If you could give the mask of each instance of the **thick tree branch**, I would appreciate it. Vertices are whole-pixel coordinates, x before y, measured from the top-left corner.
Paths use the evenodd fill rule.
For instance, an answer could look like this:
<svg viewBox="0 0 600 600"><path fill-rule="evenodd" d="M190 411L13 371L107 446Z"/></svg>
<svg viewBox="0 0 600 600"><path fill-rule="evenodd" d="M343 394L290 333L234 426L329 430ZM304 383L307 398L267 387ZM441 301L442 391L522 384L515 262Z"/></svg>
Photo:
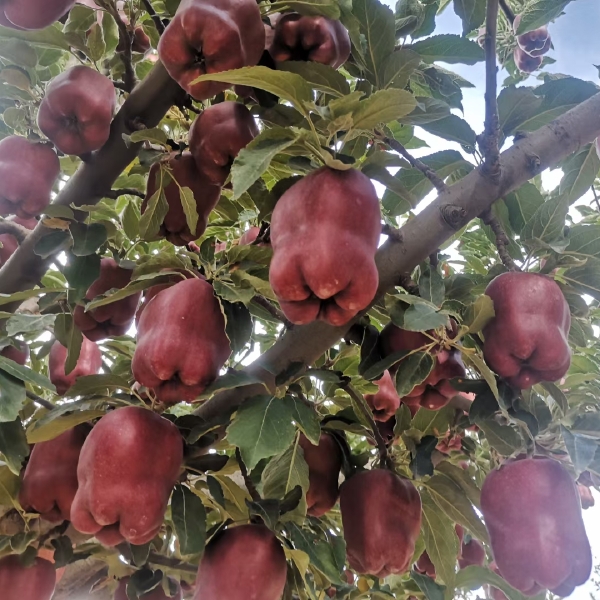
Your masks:
<svg viewBox="0 0 600 600"><path fill-rule="evenodd" d="M27 236L32 231L15 222L8 220L2 220L0 223L0 234L9 234L13 236L17 241L20 245L24 241Z"/></svg>
<svg viewBox="0 0 600 600"><path fill-rule="evenodd" d="M410 163L412 167L417 169L423 173L423 174L439 192L443 192L447 187L443 180L437 175L437 173L417 158L412 156L401 143L394 139L386 136L379 132L375 132L381 141L392 149L400 154Z"/></svg>
<svg viewBox="0 0 600 600"><path fill-rule="evenodd" d="M136 157L143 144L127 144L121 136L131 133L131 123L137 119L149 128L156 126L174 103L186 95L177 84L171 79L162 65L158 63L150 74L138 85L125 102L113 121L110 138L103 148L94 154L91 161L82 165L56 197L52 204L67 206L74 206L96 204L109 193L114 182L122 172ZM34 287L39 281L53 260L53 256L44 259L34 254L34 248L39 240L54 231L45 227L40 223L32 232L0 270L0 292L9 294ZM16 307L6 305L3 310L14 310Z"/></svg>
<svg viewBox="0 0 600 600"><path fill-rule="evenodd" d="M402 275L409 272L464 225L490 207L495 201L519 187L545 169L556 164L600 135L600 95L599 93L549 124L521 139L501 155L502 170L499 182L495 184L475 170L442 193L416 217L410 220L401 228L402 243L388 241L379 250L376 257L380 280L375 302L396 285ZM295 327L290 330L246 370L274 383L277 375L283 373L294 363L311 364L344 336L353 323L340 327L333 327L321 322L315 322L308 325ZM247 397L265 392L263 385L251 385L218 393L195 412L208 421L221 414L233 412Z"/></svg>
<svg viewBox="0 0 600 600"><path fill-rule="evenodd" d="M485 121L485 130L483 140L483 147L484 159L483 172L495 182L499 182L500 174L500 165L498 141L499 135L499 123L497 97L497 78L496 45L498 13L498 0L488 0L487 5L485 46L486 62Z"/></svg>
<svg viewBox="0 0 600 600"><path fill-rule="evenodd" d="M510 255L508 248L510 244L510 241L499 220L494 215L491 208L482 213L481 218L485 224L491 228L495 236L495 242L498 252L499 257L506 268L511 271L520 270L515 263Z"/></svg>

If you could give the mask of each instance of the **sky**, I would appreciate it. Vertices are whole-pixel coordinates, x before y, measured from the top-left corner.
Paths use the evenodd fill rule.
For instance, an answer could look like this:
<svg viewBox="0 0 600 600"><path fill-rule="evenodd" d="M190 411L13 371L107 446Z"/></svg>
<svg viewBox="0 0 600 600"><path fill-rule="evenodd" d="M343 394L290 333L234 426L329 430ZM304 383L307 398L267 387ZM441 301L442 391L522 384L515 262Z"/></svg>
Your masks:
<svg viewBox="0 0 600 600"><path fill-rule="evenodd" d="M549 72L566 74L600 84L598 71L593 64L600 65L600 0L575 0L565 8L565 14L549 27L553 42L554 49L548 54L557 61L544 69ZM464 114L460 114L478 134L483 130L484 116L484 103L483 94L485 67L482 62L474 66L460 65L444 65L472 82L476 87L472 89L464 89ZM600 565L600 494L595 493L596 506L584 512L584 519L592 547L595 565ZM460 20L449 6L438 18L436 33L460 33L462 29ZM416 134L431 146L414 152L416 156L426 155L438 150L452 148L459 150L461 146L437 139L420 129ZM580 587L569 597L573 600L588 600L595 587L590 583ZM543 177L544 186L550 190L560 182L561 172L546 172ZM508 75L505 71L499 73L499 83ZM536 84L535 76L525 83L532 86ZM394 2L382 0L393 8ZM433 193L425 202L433 200Z"/></svg>

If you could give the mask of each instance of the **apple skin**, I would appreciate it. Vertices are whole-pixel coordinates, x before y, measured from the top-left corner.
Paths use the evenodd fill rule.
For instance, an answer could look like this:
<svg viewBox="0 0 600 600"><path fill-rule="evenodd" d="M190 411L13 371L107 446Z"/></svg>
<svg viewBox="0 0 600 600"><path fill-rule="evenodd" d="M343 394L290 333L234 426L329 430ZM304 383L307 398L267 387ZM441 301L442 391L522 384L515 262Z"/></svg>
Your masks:
<svg viewBox="0 0 600 600"><path fill-rule="evenodd" d="M0 351L0 355L13 361L22 366L24 366L29 358L30 353L28 345L24 342L20 340L15 340L15 342L18 346L18 348L14 346L7 346Z"/></svg>
<svg viewBox="0 0 600 600"><path fill-rule="evenodd" d="M87 425L80 425L63 433L51 440L35 444L23 475L19 498L21 504L28 512L38 512L45 520L55 523L59 523L70 519L72 503L78 488L77 473L77 467L81 450L90 429Z"/></svg>
<svg viewBox="0 0 600 600"><path fill-rule="evenodd" d="M0 216L13 214L22 219L29 219L42 213L50 202L52 189L60 173L60 165L58 157L49 144L30 141L23 137L17 136L10 136L0 141Z"/></svg>
<svg viewBox="0 0 600 600"><path fill-rule="evenodd" d="M165 195L169 208L161 226L159 235L166 238L171 243L178 246L184 246L200 237L204 232L207 226L210 213L219 201L221 193L221 187L212 183L203 172L199 171L192 155L188 151L181 154L175 153L171 154L164 162L170 171L170 176L178 182L170 181L164 189ZM179 186L191 189L196 205L198 220L195 231L191 232L187 223L186 216L182 206ZM160 177L161 170L160 163L153 163L149 173L146 196L141 207L142 214L146 211L148 202L160 187Z"/></svg>
<svg viewBox="0 0 600 600"><path fill-rule="evenodd" d="M352 570L358 573L383 578L391 574L402 574L409 570L421 524L421 501L418 491L410 481L402 478L389 470L377 469L360 472L345 481L340 488L340 504L348 562Z"/></svg>
<svg viewBox="0 0 600 600"><path fill-rule="evenodd" d="M35 30L42 29L51 25L57 21L71 9L75 5L75 0L45 0L42 2L39 0L0 0L0 15L4 18L0 19L0 24L17 29Z"/></svg>
<svg viewBox="0 0 600 600"><path fill-rule="evenodd" d="M545 25L541 27L517 36L517 43L519 48L524 52L533 57L539 57L547 53L551 47L551 38L547 27ZM513 25L513 30L516 32L521 21L522 15L516 15Z"/></svg>
<svg viewBox="0 0 600 600"><path fill-rule="evenodd" d="M275 61L311 61L328 65L336 69L345 63L350 55L351 47L350 38L347 30L338 20L334 20L321 16L303 16L297 13L288 13L279 18L275 24L273 38L269 48L269 52Z"/></svg>
<svg viewBox="0 0 600 600"><path fill-rule="evenodd" d="M2 246L0 249L0 267L6 263L19 246L18 240L12 235L7 233L8 234L0 234L0 242ZM22 219L18 217L14 217L6 220L14 222L33 231L38 222L35 218L27 219Z"/></svg>
<svg viewBox="0 0 600 600"><path fill-rule="evenodd" d="M494 559L502 575L510 585L528 596L534 596L544 589L548 589L554 594L564 597L570 595L575 588L588 580L592 567L592 556L583 521L579 497L575 484L566 470L560 463L548 458L522 458L507 461L497 470L493 471L486 477L481 494L481 510L489 533Z"/></svg>
<svg viewBox="0 0 600 600"><path fill-rule="evenodd" d="M495 317L484 327L483 334L485 339L483 351L485 360L489 367L516 388L527 389L542 381L557 381L566 374L570 366L571 354L568 339L571 321L570 309L559 286L553 279L536 273L508 272L498 276L489 284L485 292L494 302Z"/></svg>
<svg viewBox="0 0 600 600"><path fill-rule="evenodd" d="M581 504L583 510L587 510L595 505L595 500L589 487L579 483L578 482L577 487L580 498Z"/></svg>
<svg viewBox="0 0 600 600"><path fill-rule="evenodd" d="M169 578L170 580L175 586L177 590L174 596L167 596L161 586L159 586L148 593L140 597L140 600L182 600L183 597L181 587L173 580ZM117 590L115 591L114 600L129 600L127 593L127 584L130 578L127 577L120 580Z"/></svg>
<svg viewBox="0 0 600 600"><path fill-rule="evenodd" d="M10 555L0 559L0 588L2 592L2 600L51 600L55 590L56 582L56 572L52 563L44 559L37 557L32 566L28 567L23 566L18 555Z"/></svg>
<svg viewBox="0 0 600 600"><path fill-rule="evenodd" d="M74 323L90 341L99 341L108 337L125 335L133 322L141 294L137 293L107 305L102 306L86 313L83 306L76 306L74 313ZM122 289L130 282L133 271L120 267L113 258L102 258L99 278L92 284L86 293L85 299L90 300L114 288Z"/></svg>
<svg viewBox="0 0 600 600"><path fill-rule="evenodd" d="M461 549L461 553L459 557L459 568L463 569L469 566L483 566L485 563L487 558L485 549L481 542L473 538L468 542L462 544Z"/></svg>
<svg viewBox="0 0 600 600"><path fill-rule="evenodd" d="M132 371L137 382L154 391L159 401L172 404L184 401L192 402L215 379L232 352L225 330L225 320L212 286L203 279L195 278L182 281L160 292L150 300L139 319L136 348L132 362Z"/></svg>
<svg viewBox="0 0 600 600"><path fill-rule="evenodd" d="M541 67L543 60L543 56L532 56L523 51L520 47L516 47L513 52L513 55L515 64L519 70L525 73L533 73Z"/></svg>
<svg viewBox="0 0 600 600"><path fill-rule="evenodd" d="M196 582L195 600L281 600L284 590L287 577L287 567L285 555L281 544L270 530L263 525L250 524L227 529L209 543L201 561Z"/></svg>
<svg viewBox="0 0 600 600"><path fill-rule="evenodd" d="M75 66L62 73L52 80L46 89L46 93L38 113L38 127L54 144L62 152L70 155L81 156L100 149L109 138L111 125L116 108L116 98L115 89L111 80L94 69L86 66Z"/></svg>
<svg viewBox="0 0 600 600"><path fill-rule="evenodd" d="M65 366L68 354L68 351L58 340L52 345L49 356L49 376L50 380L55 386L59 395L65 394L69 388L73 386L79 377L98 374L102 366L102 357L101 352L96 343L91 341L84 337L78 360L74 369L68 374L65 373Z"/></svg>
<svg viewBox="0 0 600 600"><path fill-rule="evenodd" d="M196 162L198 169L204 173L210 181L217 185L222 186L228 177L234 159L259 133L258 127L254 118L248 109L240 102L225 101L207 108L197 116L190 130L189 141L190 150Z"/></svg>
<svg viewBox="0 0 600 600"><path fill-rule="evenodd" d="M183 440L177 428L168 420L144 408L130 406L116 409L102 417L94 427L82 447L77 472L79 486L71 510L71 523L78 532L94 535L105 546L113 546L125 541L135 545L142 545L152 540L161 528L171 492L178 479L183 459Z"/></svg>
<svg viewBox="0 0 600 600"><path fill-rule="evenodd" d="M258 5L254 0L183 0L178 9L176 14L161 37L158 47L158 54L168 73L184 90L197 100L206 100L230 87L228 83L210 82L192 83L200 76L255 65L260 61L265 45L265 32Z"/></svg>
<svg viewBox="0 0 600 600"><path fill-rule="evenodd" d="M400 405L400 399L397 393L396 388L389 371L387 369L381 378L373 382L379 386L379 391L375 394L369 394L365 395L365 400L373 412L373 416L376 421L385 422L394 417Z"/></svg>
<svg viewBox="0 0 600 600"><path fill-rule="evenodd" d="M331 435L324 433L320 437L319 444L315 446L301 433L299 443L304 453L304 458L309 468L309 489L306 496L307 512L310 516L320 517L327 513L336 504L339 494L338 480L342 464L342 453L339 445Z"/></svg>
<svg viewBox="0 0 600 600"><path fill-rule="evenodd" d="M286 317L294 324L304 324L320 319L334 326L344 325L369 305L375 296L379 280L375 257L381 231L381 216L378 196L370 179L359 171L352 169L340 171L324 167L310 173L293 185L281 196L274 209L271 222L271 242L274 252L270 267L269 279L273 290Z"/></svg>

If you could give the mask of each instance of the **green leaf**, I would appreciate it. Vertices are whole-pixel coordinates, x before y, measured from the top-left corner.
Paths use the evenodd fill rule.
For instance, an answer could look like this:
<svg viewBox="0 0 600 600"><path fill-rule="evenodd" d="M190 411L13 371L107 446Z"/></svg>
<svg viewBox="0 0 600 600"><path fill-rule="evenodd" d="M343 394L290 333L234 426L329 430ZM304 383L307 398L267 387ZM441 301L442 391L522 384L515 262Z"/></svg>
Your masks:
<svg viewBox="0 0 600 600"><path fill-rule="evenodd" d="M56 317L55 328L54 332L56 337L61 344L68 349L67 359L65 363L65 373L68 374L74 369L77 363L83 342L83 336L80 330L75 326L72 315L64 312Z"/></svg>
<svg viewBox="0 0 600 600"><path fill-rule="evenodd" d="M411 573L411 578L423 593L428 600L444 600L445 596L444 594L446 587L438 584L429 576L421 574L414 570Z"/></svg>
<svg viewBox="0 0 600 600"><path fill-rule="evenodd" d="M96 62L102 59L106 51L106 44L104 40L103 30L100 24L96 22L92 24L88 31L87 40L88 55L92 61Z"/></svg>
<svg viewBox="0 0 600 600"><path fill-rule="evenodd" d="M168 212L169 208L163 188L159 188L150 198L145 211L141 216L139 223L139 227L140 237L145 240L150 241L154 240L158 235L162 224Z"/></svg>
<svg viewBox="0 0 600 600"><path fill-rule="evenodd" d="M445 326L448 322L448 314L443 312L438 312L429 305L422 303L411 305L404 313L403 326L405 330L416 331L426 331L432 329L436 329Z"/></svg>
<svg viewBox="0 0 600 600"><path fill-rule="evenodd" d="M478 28L484 23L486 11L486 4L485 0L454 0L454 12L461 18L463 27L463 37Z"/></svg>
<svg viewBox="0 0 600 600"><path fill-rule="evenodd" d="M517 30L519 35L527 32L547 24L552 21L562 13L564 9L572 0L534 0L526 4Z"/></svg>
<svg viewBox="0 0 600 600"><path fill-rule="evenodd" d="M485 435L491 447L495 449L500 454L504 456L510 456L518 450L522 448L523 442L517 431L512 427L505 425L501 425L492 419L479 420L479 418L476 423Z"/></svg>
<svg viewBox="0 0 600 600"><path fill-rule="evenodd" d="M502 89L498 97L499 126L505 137L512 135L518 129L519 125L536 114L543 100L535 95L531 88L510 86Z"/></svg>
<svg viewBox="0 0 600 600"><path fill-rule="evenodd" d="M476 537L488 544L488 534L484 525L477 515L476 511L463 490L454 480L443 474L438 473L426 482L426 487L433 500L437 505L446 515L452 521L460 524L467 529Z"/></svg>
<svg viewBox="0 0 600 600"><path fill-rule="evenodd" d="M420 63L420 58L418 54L409 50L396 49L384 59L381 69L380 85L382 89L391 87L399 89L405 89L410 79L410 77Z"/></svg>
<svg viewBox="0 0 600 600"><path fill-rule="evenodd" d="M400 362L398 370L396 374L396 383L397 393L401 398L408 395L413 390L415 386L423 382L431 372L434 366L434 361L430 354L426 352L417 352L408 356Z"/></svg>
<svg viewBox="0 0 600 600"><path fill-rule="evenodd" d="M94 223L89 225L75 221L70 224L70 231L73 238L73 245L71 251L75 256L85 256L94 254L107 239L107 231L105 226L101 223Z"/></svg>
<svg viewBox="0 0 600 600"><path fill-rule="evenodd" d="M567 195L571 204L589 191L593 184L600 169L600 158L596 150L595 144L591 144L584 147L564 162L562 168L564 174L559 187L559 193Z"/></svg>
<svg viewBox="0 0 600 600"><path fill-rule="evenodd" d="M569 207L569 197L565 195L559 195L549 199L542 205L538 209L531 218L525 225L521 233L522 240L526 242L536 240L540 240L547 243L555 242L563 236L565 222Z"/></svg>
<svg viewBox="0 0 600 600"><path fill-rule="evenodd" d="M350 89L347 79L338 71L327 65L315 62L295 61L288 61L277 64L277 69L297 74L310 84L315 89L335 97L343 97L350 94Z"/></svg>
<svg viewBox="0 0 600 600"><path fill-rule="evenodd" d="M493 300L488 296L484 294L479 296L469 307L463 324L468 327L468 332L473 334L481 332L487 324L495 315Z"/></svg>
<svg viewBox="0 0 600 600"><path fill-rule="evenodd" d="M456 576L455 582L455 586L460 589L464 589L472 591L480 588L486 584L497 588L503 592L507 596L509 600L526 600L527 597L523 595L508 584L504 578L486 568L477 566L470 566L460 570Z"/></svg>
<svg viewBox="0 0 600 600"><path fill-rule="evenodd" d="M256 384L264 384L264 382L258 375L242 371L230 370L224 375L218 377L211 385L206 388L202 394L202 397L209 397L220 391Z"/></svg>
<svg viewBox="0 0 600 600"><path fill-rule="evenodd" d="M44 236L38 240L34 247L34 253L44 259L56 254L70 247L73 242L70 232L61 230L55 230Z"/></svg>
<svg viewBox="0 0 600 600"><path fill-rule="evenodd" d="M574 467L577 475L586 470L592 461L598 448L598 440L577 433L573 433L563 426L561 426L561 433L566 447Z"/></svg>
<svg viewBox="0 0 600 600"><path fill-rule="evenodd" d="M6 463L12 472L16 475L20 475L22 463L29 454L29 448L22 423L20 417L15 420L10 422L0 422L0 451L3 455Z"/></svg>
<svg viewBox="0 0 600 600"><path fill-rule="evenodd" d="M331 19L339 19L340 15L340 7L338 3L332 0L295 0L287 1L272 2L269 6L271 10L280 8L286 10L297 12L303 15L313 16L317 16L321 15Z"/></svg>
<svg viewBox="0 0 600 600"><path fill-rule="evenodd" d="M531 183L526 183L515 191L507 195L504 200L509 212L509 218L511 226L516 233L520 234L528 221L530 221L535 213L544 203L544 198L538 189Z"/></svg>
<svg viewBox="0 0 600 600"><path fill-rule="evenodd" d="M26 400L26 391L23 382L4 371L0 369L0 423L5 422L13 422L18 416L20 411L24 405Z"/></svg>
<svg viewBox="0 0 600 600"><path fill-rule="evenodd" d="M432 410L421 407L412 419L411 424L411 428L420 431L423 436L430 435L439 435L439 433L447 431L455 415L455 409L449 406L436 410Z"/></svg>
<svg viewBox="0 0 600 600"><path fill-rule="evenodd" d="M63 273L68 283L70 288L74 290L76 300L84 297L88 289L92 284L99 277L100 273L101 257L95 254L84 256L74 256L67 252L67 263L63 269Z"/></svg>
<svg viewBox="0 0 600 600"><path fill-rule="evenodd" d="M469 151L473 152L476 145L476 133L467 122L456 115L452 114L444 118L430 122L421 124L421 127L426 131L441 138L452 142L456 142L469 148Z"/></svg>
<svg viewBox="0 0 600 600"><path fill-rule="evenodd" d="M565 252L576 254L583 257L590 257L600 259L600 225L591 224L593 225L578 224L571 226L568 236L569 244Z"/></svg>
<svg viewBox="0 0 600 600"><path fill-rule="evenodd" d="M275 126L269 129L265 129L244 148L239 153L232 166L232 182L234 193L234 199L238 199L266 172L274 158L297 141L299 136L293 130Z"/></svg>
<svg viewBox="0 0 600 600"><path fill-rule="evenodd" d="M454 523L442 513L430 494L429 489L422 489L421 493L422 509L422 529L427 552L436 569L436 577L441 579L448 587L452 588L454 584L456 559L459 549L458 538L454 530Z"/></svg>
<svg viewBox="0 0 600 600"><path fill-rule="evenodd" d="M27 431L27 442L33 444L51 440L81 424L94 420L101 417L105 414L105 410L93 409L87 410L78 410L64 416L56 410L49 411L42 417L30 425Z"/></svg>
<svg viewBox="0 0 600 600"><path fill-rule="evenodd" d="M373 94L369 98L360 101L352 114L353 124L353 129L367 130L371 130L379 125L388 123L409 114L416 107L416 101L413 95L403 90L393 89L379 90Z"/></svg>
<svg viewBox="0 0 600 600"><path fill-rule="evenodd" d="M305 105L312 101L312 88L303 78L293 73L278 71L262 66L257 66L203 75L190 83L194 84L206 81L216 81L245 86L254 87L269 92L290 103L302 114L307 115Z"/></svg>
<svg viewBox="0 0 600 600"><path fill-rule="evenodd" d="M592 259L588 259L585 265L569 269L563 274L564 280L571 284L575 289L584 294L588 294L600 301L600 260Z"/></svg>
<svg viewBox="0 0 600 600"><path fill-rule="evenodd" d="M0 57L7 60L9 62L22 67L35 68L37 61L37 56L35 50L27 43L21 40L13 39L0 39Z"/></svg>
<svg viewBox="0 0 600 600"><path fill-rule="evenodd" d="M316 445L320 442L321 432L319 417L316 411L310 406L293 396L285 396L284 401L289 403L293 412L295 422L309 440Z"/></svg>
<svg viewBox="0 0 600 600"><path fill-rule="evenodd" d="M427 265L423 270L418 282L419 286L419 293L422 298L430 302L436 306L440 307L444 301L445 297L445 288L443 278L437 269L432 269L430 265Z"/></svg>
<svg viewBox="0 0 600 600"><path fill-rule="evenodd" d="M457 35L449 34L435 35L411 45L409 49L419 54L424 62L429 63L440 61L451 64L458 63L473 65L485 59L485 54L483 50L477 43Z"/></svg>
<svg viewBox="0 0 600 600"><path fill-rule="evenodd" d="M58 48L67 51L69 50L69 45L64 36L59 24L37 31L22 31L4 27L0 27L0 39L17 39L26 41L36 46L54 48Z"/></svg>
<svg viewBox="0 0 600 600"><path fill-rule="evenodd" d="M228 441L239 448L244 462L249 469L253 469L261 459L270 457L283 451L291 444L295 434L295 429L292 423L294 417L292 407L281 399L265 395L253 397L241 406L227 432Z"/></svg>
<svg viewBox="0 0 600 600"><path fill-rule="evenodd" d="M0 370L22 381L48 390L56 393L56 389L47 377L41 374L36 372L29 368L18 364L11 360L3 356L0 356Z"/></svg>
<svg viewBox="0 0 600 600"><path fill-rule="evenodd" d="M182 187L179 189L180 199L186 219L187 225L191 232L196 233L196 230L199 217L195 198L192 190L188 187Z"/></svg>
<svg viewBox="0 0 600 600"><path fill-rule="evenodd" d="M24 313L22 314L15 314L10 317L6 323L6 332L9 337L14 337L19 334L24 333L37 333L42 332L53 327L56 316L54 315L32 315Z"/></svg>
<svg viewBox="0 0 600 600"><path fill-rule="evenodd" d="M174 490L171 499L171 511L173 523L179 544L179 550L182 555L196 555L202 553L204 549L206 540L206 512L203 504L199 497L190 490L187 486L177 485Z"/></svg>
<svg viewBox="0 0 600 600"><path fill-rule="evenodd" d="M130 386L126 378L114 374L106 373L104 374L92 375L79 377L74 385L69 389L65 395L71 397L93 394L103 395L109 389L118 389L129 390Z"/></svg>
<svg viewBox="0 0 600 600"><path fill-rule="evenodd" d="M153 128L149 129L141 129L134 132L129 136L130 142L137 143L148 141L158 145L162 145L166 146L168 142L168 137L164 130L160 128Z"/></svg>

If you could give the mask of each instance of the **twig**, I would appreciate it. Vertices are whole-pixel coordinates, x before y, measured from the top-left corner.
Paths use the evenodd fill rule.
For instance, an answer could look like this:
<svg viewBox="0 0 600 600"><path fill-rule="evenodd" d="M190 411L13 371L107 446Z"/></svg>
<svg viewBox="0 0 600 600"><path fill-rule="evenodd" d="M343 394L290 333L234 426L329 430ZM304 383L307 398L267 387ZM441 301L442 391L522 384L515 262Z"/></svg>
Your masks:
<svg viewBox="0 0 600 600"><path fill-rule="evenodd" d="M506 17L510 23L512 25L515 19L515 15L514 13L508 4L507 0L499 0L500 7L501 7Z"/></svg>
<svg viewBox="0 0 600 600"><path fill-rule="evenodd" d="M402 236L399 229L395 228L388 224L384 224L382 227L382 234L388 236L392 241L400 243L402 242Z"/></svg>
<svg viewBox="0 0 600 600"><path fill-rule="evenodd" d="M486 62L485 121L485 127L484 136L482 141L484 158L482 170L484 174L496 183L500 181L501 170L498 141L499 135L499 123L497 99L497 71L496 42L498 11L498 0L488 0L487 5L485 47Z"/></svg>
<svg viewBox="0 0 600 600"><path fill-rule="evenodd" d="M116 8L107 5L107 10L113 17L117 24L119 32L119 37L123 42L124 50L119 53L125 69L124 76L124 84L123 89L127 92L132 92L136 84L136 77L132 62L133 58L132 52L133 36Z"/></svg>
<svg viewBox="0 0 600 600"><path fill-rule="evenodd" d="M275 318L283 323L286 328L290 328L294 326L293 325L278 308L271 303L268 299L260 295L255 295L252 301L259 306L263 308L270 314Z"/></svg>
<svg viewBox="0 0 600 600"><path fill-rule="evenodd" d="M596 204L598 208L598 211L600 211L600 201L599 199L596 191L594 185L592 185L591 188L594 198Z"/></svg>
<svg viewBox="0 0 600 600"><path fill-rule="evenodd" d="M56 407L52 403L38 396L32 392L26 390L26 396L35 403L40 406L48 410L52 410Z"/></svg>
<svg viewBox="0 0 600 600"><path fill-rule="evenodd" d="M423 173L423 174L439 192L443 192L447 190L447 187L443 180L429 167L418 159L412 156L401 143L394 139L385 136L380 132L376 130L375 133L378 138L385 144L400 154L410 163L412 167L417 169Z"/></svg>
<svg viewBox="0 0 600 600"><path fill-rule="evenodd" d="M108 192L104 194L104 197L114 200L121 196L126 195L132 195L141 198L145 198L145 193L133 188L120 188L118 189L113 189Z"/></svg>
<svg viewBox="0 0 600 600"><path fill-rule="evenodd" d="M399 280L399 285L407 291L410 295L419 296L419 286L412 279L409 274L403 274Z"/></svg>
<svg viewBox="0 0 600 600"><path fill-rule="evenodd" d="M481 214L481 218L485 224L489 226L495 235L495 241L499 256L504 266L511 271L516 271L520 270L513 260L508 251L510 241L499 220L494 215L491 208Z"/></svg>
<svg viewBox="0 0 600 600"><path fill-rule="evenodd" d="M389 458L387 446L375 422L371 411L365 401L363 396L359 394L350 384L342 386L342 387L354 401L354 403L358 406L371 427L375 439L382 464L387 467L389 462Z"/></svg>
<svg viewBox="0 0 600 600"><path fill-rule="evenodd" d="M175 558L166 557L154 552L150 552L148 558L148 562L157 565L169 567L183 572L193 573L196 574L198 570L198 567L181 561Z"/></svg>
<svg viewBox="0 0 600 600"><path fill-rule="evenodd" d="M162 35L165 29L165 27L159 15L155 11L151 4L150 0L142 0L142 5L143 3L145 9L152 19L158 32Z"/></svg>
<svg viewBox="0 0 600 600"><path fill-rule="evenodd" d="M253 501L258 502L262 499L256 488L254 484L250 478L245 464L243 461L239 448L236 448L235 452L235 456L239 466L243 478L247 489Z"/></svg>
<svg viewBox="0 0 600 600"><path fill-rule="evenodd" d="M25 227L13 221L8 220L0 221L0 234L9 234L13 236L17 241L20 245L24 241L31 231Z"/></svg>

